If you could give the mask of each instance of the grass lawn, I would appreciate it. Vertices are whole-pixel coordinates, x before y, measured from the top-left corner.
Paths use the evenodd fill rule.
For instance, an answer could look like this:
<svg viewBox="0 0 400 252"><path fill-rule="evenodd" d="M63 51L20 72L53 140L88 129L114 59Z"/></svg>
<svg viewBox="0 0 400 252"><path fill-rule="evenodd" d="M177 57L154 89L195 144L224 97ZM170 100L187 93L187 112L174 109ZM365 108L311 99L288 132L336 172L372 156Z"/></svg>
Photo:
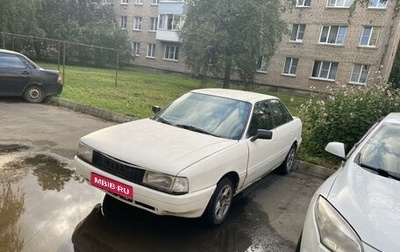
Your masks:
<svg viewBox="0 0 400 252"><path fill-rule="evenodd" d="M115 70L75 66L65 66L64 88L60 98L100 108L109 110L137 118L142 118L152 116L151 105L156 105L163 107L167 105L178 97L192 89L202 88L221 87L221 84L214 81L204 81L185 75L138 69L119 70L118 75L118 83L115 82L116 74ZM259 88L253 91L263 93L267 93L279 97L289 108L294 115L298 115L300 104L309 98L282 92L272 92L262 88ZM42 63L40 65L43 67L56 69L58 65ZM230 88L240 88L233 85Z"/></svg>
<svg viewBox="0 0 400 252"><path fill-rule="evenodd" d="M87 105L123 114L139 119L151 116L153 113L151 109L152 105L156 105L163 107L167 105L181 95L193 89L219 87L223 85L215 81L204 81L186 75L139 69L119 70L117 85L115 82L116 73L115 69L104 69L76 66L66 66L64 77L64 88L60 98ZM296 116L302 117L299 110L301 104L311 98L285 92L272 92L265 88L258 88L252 91L269 94L279 97L288 107L291 112ZM306 161L330 167L335 167L325 160L319 159L307 154L307 150L302 147L298 153L297 158ZM40 63L42 67L57 69L57 65L45 63ZM240 88L233 85L230 88Z"/></svg>

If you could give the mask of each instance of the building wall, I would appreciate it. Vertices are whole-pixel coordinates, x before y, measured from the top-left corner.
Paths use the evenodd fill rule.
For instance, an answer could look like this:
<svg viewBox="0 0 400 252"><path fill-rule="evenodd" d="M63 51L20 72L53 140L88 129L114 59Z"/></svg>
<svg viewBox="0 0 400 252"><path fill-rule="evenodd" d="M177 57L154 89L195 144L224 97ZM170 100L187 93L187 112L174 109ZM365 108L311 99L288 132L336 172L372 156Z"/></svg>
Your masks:
<svg viewBox="0 0 400 252"><path fill-rule="evenodd" d="M267 71L256 73L256 82L281 87L308 90L312 87L317 90L323 91L332 86L346 84L350 84L350 80L355 64L368 65L368 83L374 83L379 75L386 80L389 75L398 44L400 31L399 20L395 16L394 9L395 1L389 1L386 9L368 8L364 6L357 6L351 14L351 8L337 8L327 7L327 0L312 0L310 6L304 7L295 7L283 16L288 25L289 34L285 34L273 57L268 64ZM149 0L143 0L143 5L136 5L134 0L129 0L129 4L121 4L121 0L114 0L114 9L117 16L124 15L128 17L127 28L131 42L140 42L140 53L135 57L134 64L165 70L190 73L189 69L184 64L184 56L180 52L178 60L165 60L164 55L165 44L180 45L179 41L172 42L156 40L156 32L149 31L149 25L150 17L158 17L159 11L159 5L151 5ZM323 25L334 26L347 26L346 38L342 45L324 44L319 42ZM312 77L313 69L315 60L319 61L338 62L338 67L335 80L330 80ZM363 26L379 27L380 31L376 47L363 47L359 45ZM306 28L302 42L293 42L289 40L293 24L305 24ZM283 74L286 57L298 58L298 64L296 73L292 75ZM152 43L156 45L156 53L155 58L146 57L147 43ZM142 31L133 31L133 20L136 15L142 17ZM164 12L170 8L172 12L176 12L173 8L164 4L162 8Z"/></svg>
<svg viewBox="0 0 400 252"><path fill-rule="evenodd" d="M290 42L289 35L284 36L281 43L274 56L269 63L267 74L257 76L258 82L299 89L308 89L312 86L318 90L323 91L328 86L340 85L349 83L354 64L364 64L370 66L368 76L370 84L375 81L377 76L380 75L387 80L392 65L398 42L399 24L397 18L393 19L393 8L394 2L390 2L386 9L371 9L361 6L357 6L352 16L349 8L330 8L326 7L326 1L312 1L310 7L295 8L284 17L288 24L290 30L292 24L306 24L304 39L302 43ZM322 25L343 25L348 26L346 39L343 45L339 45L323 44L319 43ZM313 66L315 60L339 62L339 66L336 76L335 81L317 79L311 77ZM380 27L380 34L376 48L368 48L359 46L363 26L369 26ZM298 68L295 76L286 76L282 74L285 57L290 57L299 58Z"/></svg>

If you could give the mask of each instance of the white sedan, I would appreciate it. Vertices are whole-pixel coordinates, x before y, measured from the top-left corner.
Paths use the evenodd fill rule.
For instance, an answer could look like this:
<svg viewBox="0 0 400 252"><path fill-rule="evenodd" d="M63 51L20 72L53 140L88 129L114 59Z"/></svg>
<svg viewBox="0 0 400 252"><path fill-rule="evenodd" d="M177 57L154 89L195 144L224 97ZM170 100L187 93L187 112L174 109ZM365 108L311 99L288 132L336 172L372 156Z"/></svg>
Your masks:
<svg viewBox="0 0 400 252"><path fill-rule="evenodd" d="M291 171L295 154L301 143L302 121L298 118L292 116L284 104L276 97L258 93L224 89L199 89L187 93L162 110L158 111L152 118L138 120L106 128L85 136L80 140L74 162L78 172L93 186L105 191L109 200L114 198L131 205L159 215L168 215L192 218L202 217L212 226L221 224L227 217L232 201L232 197L271 171L279 167L284 174Z"/></svg>
<svg viewBox="0 0 400 252"><path fill-rule="evenodd" d="M346 156L344 144L336 142L329 143L326 148L327 151L345 160L339 169L321 185L314 195L309 206L302 233L296 251L350 251L354 252L383 251L400 251L400 140L400 113L392 113L374 125Z"/></svg>

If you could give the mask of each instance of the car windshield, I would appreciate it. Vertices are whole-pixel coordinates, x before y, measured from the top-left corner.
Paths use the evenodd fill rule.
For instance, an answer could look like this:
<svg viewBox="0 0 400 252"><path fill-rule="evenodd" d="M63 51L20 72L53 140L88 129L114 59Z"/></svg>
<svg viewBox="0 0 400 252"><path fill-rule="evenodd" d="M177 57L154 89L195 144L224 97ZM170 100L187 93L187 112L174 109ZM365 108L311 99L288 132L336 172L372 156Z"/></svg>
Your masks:
<svg viewBox="0 0 400 252"><path fill-rule="evenodd" d="M251 108L251 104L246 102L227 98L203 94L194 93L190 93L180 98L156 115L152 119L175 126L198 132L225 138L238 140L242 136L246 126Z"/></svg>
<svg viewBox="0 0 400 252"><path fill-rule="evenodd" d="M365 168L372 169L376 171L380 174L386 174L386 176L395 177L400 178L400 125L392 123L384 123L372 136L363 147L359 153L359 159L358 163Z"/></svg>

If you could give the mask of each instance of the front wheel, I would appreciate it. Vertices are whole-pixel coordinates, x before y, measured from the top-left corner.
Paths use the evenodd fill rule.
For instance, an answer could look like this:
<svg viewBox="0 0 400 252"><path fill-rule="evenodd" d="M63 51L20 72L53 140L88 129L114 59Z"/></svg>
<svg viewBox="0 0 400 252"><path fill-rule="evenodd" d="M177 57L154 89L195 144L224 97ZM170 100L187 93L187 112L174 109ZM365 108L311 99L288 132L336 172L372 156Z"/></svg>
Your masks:
<svg viewBox="0 0 400 252"><path fill-rule="evenodd" d="M295 252L300 252L301 248L302 235L302 231L301 233L296 246Z"/></svg>
<svg viewBox="0 0 400 252"><path fill-rule="evenodd" d="M234 191L232 181L228 178L224 178L219 182L215 191L209 202L207 207L203 216L208 225L213 226L217 226L221 224L225 221L227 217L232 204L232 200Z"/></svg>
<svg viewBox="0 0 400 252"><path fill-rule="evenodd" d="M284 161L279 168L279 170L282 174L286 174L290 173L293 167L295 154L296 154L296 146L293 144L290 149Z"/></svg>
<svg viewBox="0 0 400 252"><path fill-rule="evenodd" d="M107 218L113 219L117 218L121 214L121 210L126 204L117 199L113 197L106 193L103 199L102 210L103 217L104 216Z"/></svg>
<svg viewBox="0 0 400 252"><path fill-rule="evenodd" d="M42 88L38 86L30 86L25 90L23 94L23 98L28 102L35 103L39 103L43 101L45 97L45 94Z"/></svg>

